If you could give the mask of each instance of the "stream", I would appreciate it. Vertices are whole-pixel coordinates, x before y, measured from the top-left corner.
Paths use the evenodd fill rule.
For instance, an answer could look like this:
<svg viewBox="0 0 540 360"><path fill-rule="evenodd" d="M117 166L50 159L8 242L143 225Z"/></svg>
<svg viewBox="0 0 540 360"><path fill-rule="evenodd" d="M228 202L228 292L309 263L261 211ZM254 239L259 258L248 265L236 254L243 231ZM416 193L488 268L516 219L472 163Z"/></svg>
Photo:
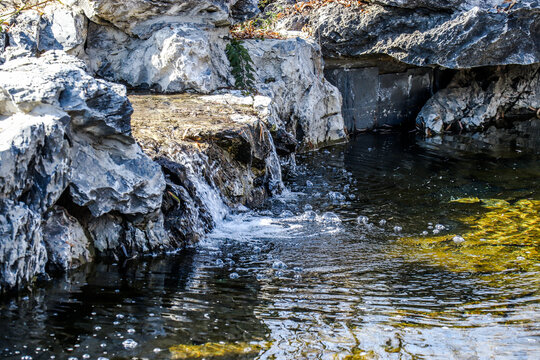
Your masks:
<svg viewBox="0 0 540 360"><path fill-rule="evenodd" d="M538 150L516 146L504 151L493 146L479 149L462 140L447 141L442 145L399 134L361 134L346 144L302 155L284 171L286 190L258 210L229 214L199 246L166 256L151 256L118 263L107 261L90 264L61 278L50 280L33 291L0 301L0 358L7 359L320 359L540 359L540 166Z"/></svg>

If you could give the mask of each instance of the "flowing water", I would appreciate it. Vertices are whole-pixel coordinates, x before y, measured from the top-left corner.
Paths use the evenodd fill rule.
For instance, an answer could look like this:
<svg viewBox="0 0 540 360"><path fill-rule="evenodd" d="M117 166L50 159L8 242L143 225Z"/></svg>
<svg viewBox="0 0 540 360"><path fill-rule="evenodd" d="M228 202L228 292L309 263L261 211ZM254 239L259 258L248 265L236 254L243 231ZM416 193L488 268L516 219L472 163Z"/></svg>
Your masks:
<svg viewBox="0 0 540 360"><path fill-rule="evenodd" d="M540 359L540 259L539 250L540 165L537 151L516 146L507 151L488 145L469 153L471 143L448 141L436 145L397 135L362 135L347 144L297 157L297 167L285 172L287 191L257 211L229 215L203 243L180 254L114 263L91 264L63 279L56 279L31 293L0 302L0 359L128 359L137 358L160 359L256 359Z"/></svg>

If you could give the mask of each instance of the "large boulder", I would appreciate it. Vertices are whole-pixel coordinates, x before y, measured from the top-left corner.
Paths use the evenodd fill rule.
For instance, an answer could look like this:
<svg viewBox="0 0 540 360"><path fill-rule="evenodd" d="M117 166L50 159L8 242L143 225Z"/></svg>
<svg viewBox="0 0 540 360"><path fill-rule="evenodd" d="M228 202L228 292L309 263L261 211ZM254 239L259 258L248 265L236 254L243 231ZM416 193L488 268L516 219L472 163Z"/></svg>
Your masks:
<svg viewBox="0 0 540 360"><path fill-rule="evenodd" d="M439 134L449 130L462 131L475 131L484 129L491 125L496 125L500 127L509 125L512 121L527 120L540 116L540 64L526 66L515 65L498 67L494 69L486 69L462 71L456 75L448 87L436 93L424 106L417 118L417 125L424 130L427 135Z"/></svg>
<svg viewBox="0 0 540 360"><path fill-rule="evenodd" d="M83 58L88 26L88 19L80 12L56 3L50 3L41 11L32 10L20 12L6 19L8 31L0 33L0 62L21 57L36 56L41 53L50 50L62 50L72 55ZM16 2L9 0L3 3L0 12L8 12L16 7Z"/></svg>
<svg viewBox="0 0 540 360"><path fill-rule="evenodd" d="M9 267L0 272L0 280L4 289L22 285L43 271L47 256L39 249L49 249L50 263L60 269L70 268L70 264L82 262L90 257L81 249L87 248L80 226L88 228L93 219L112 213L122 219L121 225L137 235L128 239L128 246L121 242L114 247L98 248L104 252L110 251L127 255L126 248L139 252L173 247L164 229L160 209L165 183L160 167L144 154L131 136L130 118L132 111L123 86L96 79L87 74L83 62L63 52L52 51L37 58L21 58L6 62L0 69L0 198L3 209L0 229L5 235L0 238L0 257L7 260L1 262ZM69 238L78 244L74 252L67 252ZM66 212L65 216L53 209L60 204ZM67 224L63 232L57 229L63 223Z"/></svg>
<svg viewBox="0 0 540 360"><path fill-rule="evenodd" d="M249 40L244 43L253 60L256 71L256 86L259 92L272 99L271 106L272 110L269 122L271 127L284 128L297 139L302 150L307 150L341 141L346 138L344 121L341 113L342 99L338 89L325 80L324 70L319 48L316 43L298 37L284 40Z"/></svg>
<svg viewBox="0 0 540 360"><path fill-rule="evenodd" d="M298 30L308 24L321 43L324 56L334 58L347 58L378 54L384 54L406 63L420 66L435 65L457 69L493 65L518 64L526 65L540 62L540 2L536 0L521 0L514 2L507 2L500 0L380 0L347 7L334 2L311 11L295 12L281 20L281 28Z"/></svg>
<svg viewBox="0 0 540 360"><path fill-rule="evenodd" d="M164 93L181 92L189 90L205 93L211 92L221 87L227 87L229 74L227 59L225 55L225 44L221 38L226 34L226 30L208 30L196 24L175 23L165 27L157 28L146 40L131 36L113 27L91 23L89 30L87 49L91 69L95 74L113 81L126 83L133 87L150 88Z"/></svg>
<svg viewBox="0 0 540 360"><path fill-rule="evenodd" d="M214 26L226 26L232 24L234 18L242 18L249 14L257 12L256 7L257 0L159 0L155 1L139 0L116 1L112 0L69 0L66 2L73 7L82 9L88 18L95 23L111 25L127 34L147 39L152 30L165 24L175 23L179 24L192 23Z"/></svg>

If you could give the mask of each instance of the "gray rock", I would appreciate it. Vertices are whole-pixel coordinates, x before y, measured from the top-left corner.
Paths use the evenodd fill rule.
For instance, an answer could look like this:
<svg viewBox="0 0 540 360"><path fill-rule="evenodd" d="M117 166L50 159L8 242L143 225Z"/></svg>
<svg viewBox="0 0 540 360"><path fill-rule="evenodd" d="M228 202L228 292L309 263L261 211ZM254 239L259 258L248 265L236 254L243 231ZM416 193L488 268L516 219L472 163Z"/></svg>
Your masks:
<svg viewBox="0 0 540 360"><path fill-rule="evenodd" d="M341 111L342 99L338 89L325 80L320 50L315 43L301 38L294 38L285 40L249 40L244 43L253 60L256 71L256 82L258 90L270 99L267 122L270 128L283 128L292 134L301 144L303 150L316 148L324 145L342 141L346 138L345 127Z"/></svg>
<svg viewBox="0 0 540 360"><path fill-rule="evenodd" d="M42 12L31 10L22 12L6 20L10 25L7 33L8 47L0 46L1 59L6 60L15 59L21 57L36 56L40 53L50 50L63 50L70 54L84 58L84 46L87 34L87 20L84 15L69 8L58 4L53 4L45 7ZM8 5L11 3L13 8L13 1L7 1Z"/></svg>
<svg viewBox="0 0 540 360"><path fill-rule="evenodd" d="M141 0L129 0L120 2L109 0L69 0L68 3L75 8L81 8L88 18L95 23L111 25L125 33L146 39L150 37L150 29L154 27L172 23L181 24L191 23L216 26L228 26L231 22L231 4L237 1L225 0L182 0L178 1L164 0L153 1ZM239 8L244 10L244 5Z"/></svg>
<svg viewBox="0 0 540 360"><path fill-rule="evenodd" d="M421 108L433 94L434 74L431 68L413 68L400 72L392 72L386 73L382 71L381 67L374 66L372 67L350 68L340 68L330 69L325 71L327 79L338 87L344 98L343 114L348 130L355 131L371 129L387 125L394 126L407 122L414 123L417 115Z"/></svg>
<svg viewBox="0 0 540 360"><path fill-rule="evenodd" d="M113 81L123 82L135 87L151 88L163 92L181 92L189 90L205 93L213 91L220 87L227 87L228 63L224 50L226 45L221 38L226 35L226 30L209 30L195 24L179 24L175 23L165 27L157 29L146 39L132 37L112 27L90 24L87 52L90 59L90 68L98 75Z"/></svg>
<svg viewBox="0 0 540 360"><path fill-rule="evenodd" d="M308 15L296 15L282 20L281 27L287 29L297 29L308 22L320 39L325 57L337 58L346 57L358 57L375 54L385 54L406 63L419 66L434 65L457 69L493 65L518 64L526 65L540 62L540 2L536 0L520 0L510 9L500 1L492 0L449 0L445 1L427 0L416 1L410 0L378 0L362 7L345 7L334 4L322 7Z"/></svg>
<svg viewBox="0 0 540 360"><path fill-rule="evenodd" d="M436 93L424 106L417 118L417 125L423 128L428 135L441 133L447 130L470 131L480 130L492 124L503 126L517 120L527 120L540 115L540 64L526 66L509 66L492 69L469 70L458 73L448 87Z"/></svg>
<svg viewBox="0 0 540 360"><path fill-rule="evenodd" d="M23 58L7 61L0 69L0 200L3 206L0 230L4 233L0 253L12 267L3 269L0 273L3 289L20 286L42 272L47 259L40 250L43 235L48 245L51 268L67 269L71 265L89 258L82 249L86 246L78 224L67 213L75 215L81 226L88 228L93 219L114 212L121 219L122 235L117 242L106 248L122 256L121 248L133 249L133 253L173 247L165 228L160 210L165 183L161 168L142 152L131 136L130 118L132 111L124 87L91 77L84 70L84 62L59 51L48 52L37 58ZM49 210L60 201L68 213ZM117 231L116 223L108 222L109 229L103 229L104 233ZM67 247L77 239L79 243L70 254ZM11 255L31 247L23 257ZM17 262L28 262L24 266Z"/></svg>
<svg viewBox="0 0 540 360"><path fill-rule="evenodd" d="M42 238L40 224L41 226L41 218L39 214L31 210L24 204L1 198L0 203L0 293L4 292L13 288L20 287L31 282L37 274L42 274L45 269L45 265L47 261L47 253Z"/></svg>
<svg viewBox="0 0 540 360"><path fill-rule="evenodd" d="M48 266L52 271L56 270L65 271L76 268L92 260L92 245L83 228L77 219L68 214L66 210L55 205L46 215L46 219L43 224L42 233L48 256Z"/></svg>

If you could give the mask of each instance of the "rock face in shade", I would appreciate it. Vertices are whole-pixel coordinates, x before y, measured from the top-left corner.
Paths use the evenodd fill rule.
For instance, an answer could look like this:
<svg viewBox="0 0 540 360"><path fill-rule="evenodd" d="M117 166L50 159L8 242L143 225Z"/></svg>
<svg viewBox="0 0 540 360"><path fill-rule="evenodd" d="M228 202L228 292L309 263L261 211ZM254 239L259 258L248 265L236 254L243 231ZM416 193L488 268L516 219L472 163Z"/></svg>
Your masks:
<svg viewBox="0 0 540 360"><path fill-rule="evenodd" d="M536 117L540 118L540 64L526 66L520 66L516 65L491 69L482 69L463 71L457 74L448 87L436 93L423 108L417 119L417 125L425 130L427 135L438 134L452 130L462 131L460 130L470 131L481 130L491 125L505 126L514 121L529 120Z"/></svg>
<svg viewBox="0 0 540 360"><path fill-rule="evenodd" d="M540 62L540 0L519 0L512 7L500 0L449 0L445 1L433 0L378 0L362 6L343 7L336 4L325 6L307 15L303 14L294 15L283 20L282 28L298 30L308 22L320 39L324 56L334 58L358 57L376 54L385 54L405 63L418 66L438 65L446 68L461 69L482 66L514 64L526 65Z"/></svg>
<svg viewBox="0 0 540 360"><path fill-rule="evenodd" d="M131 136L130 117L132 110L122 86L95 79L87 74L81 61L62 52L49 52L38 58L23 58L6 62L0 69L0 201L3 209L0 224L0 256L3 268L0 278L2 290L20 286L42 273L48 260L51 266L64 270L89 259L88 253L83 250L94 240L81 235L81 226L88 228L93 219L113 213L123 220L115 223L134 234L126 243L122 241L97 249L104 252L136 253L166 248L172 246L164 230L160 210L165 183L160 167L144 154ZM64 208L64 215L55 205L60 203ZM65 224L65 229L59 230L60 224ZM54 235L62 233L62 240ZM73 240L73 247L65 243Z"/></svg>

